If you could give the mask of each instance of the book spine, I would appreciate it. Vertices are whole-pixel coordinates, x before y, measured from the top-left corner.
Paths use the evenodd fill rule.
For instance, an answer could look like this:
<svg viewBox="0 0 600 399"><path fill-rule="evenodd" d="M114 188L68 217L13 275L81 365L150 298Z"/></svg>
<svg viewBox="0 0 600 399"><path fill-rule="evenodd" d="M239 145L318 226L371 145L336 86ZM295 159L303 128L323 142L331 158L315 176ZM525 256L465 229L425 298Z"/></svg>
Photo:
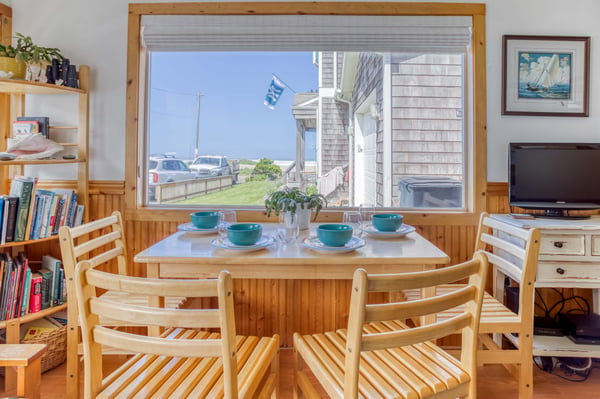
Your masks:
<svg viewBox="0 0 600 399"><path fill-rule="evenodd" d="M60 198L58 202L58 204L54 222L53 227L51 234L51 235L55 235L58 234L58 231L61 225L61 220L65 221L64 220L65 204L65 198Z"/></svg>
<svg viewBox="0 0 600 399"><path fill-rule="evenodd" d="M33 221L33 217L35 201L34 200L35 194L37 190L37 177L33 181L31 188L31 192L29 194L29 198L27 214L26 219L25 230L23 240L29 239L31 228Z"/></svg>
<svg viewBox="0 0 600 399"><path fill-rule="evenodd" d="M77 200L78 194L74 193L71 198L71 202L69 208L69 212L67 221L65 222L68 227L72 227L74 226L75 216L77 205Z"/></svg>
<svg viewBox="0 0 600 399"><path fill-rule="evenodd" d="M22 189L19 195L19 203L17 211L15 230L14 241L18 242L20 241L24 241L28 218L29 208L31 200L32 189L33 187L33 182L24 181L22 185Z"/></svg>
<svg viewBox="0 0 600 399"><path fill-rule="evenodd" d="M52 274L49 270L45 269L40 269L40 274L42 275L42 279L41 296L42 296L41 305L42 309L50 308L51 304L50 302L51 300L51 288L52 290L51 284Z"/></svg>
<svg viewBox="0 0 600 399"><path fill-rule="evenodd" d="M31 279L31 269L27 266L25 273L25 279L22 297L21 306L21 316L25 316L28 312L30 299Z"/></svg>
<svg viewBox="0 0 600 399"><path fill-rule="evenodd" d="M17 213L19 198L14 196L7 197L9 204L7 223L6 236L6 242L14 242L14 229L15 231Z"/></svg>
<svg viewBox="0 0 600 399"><path fill-rule="evenodd" d="M31 286L31 291L29 307L29 313L35 313L41 311L42 307L42 276L37 273L32 275Z"/></svg>

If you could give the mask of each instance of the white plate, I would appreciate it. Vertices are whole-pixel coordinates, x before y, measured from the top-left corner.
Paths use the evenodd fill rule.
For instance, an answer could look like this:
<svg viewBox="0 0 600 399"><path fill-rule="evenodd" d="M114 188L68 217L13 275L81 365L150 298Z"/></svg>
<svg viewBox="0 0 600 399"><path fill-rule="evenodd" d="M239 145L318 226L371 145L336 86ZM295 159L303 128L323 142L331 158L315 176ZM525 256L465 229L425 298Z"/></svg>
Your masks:
<svg viewBox="0 0 600 399"><path fill-rule="evenodd" d="M229 250L244 251L248 252L252 251L256 251L267 247L275 243L275 239L269 235L264 235L253 245L236 245L232 243L229 239L220 237L213 240L211 242L212 245L218 248Z"/></svg>
<svg viewBox="0 0 600 399"><path fill-rule="evenodd" d="M356 237L352 237L346 245L341 247L333 247L324 245L316 236L306 238L302 241L302 245L308 248L316 251L341 253L353 251L362 247L365 245L365 241L361 239Z"/></svg>
<svg viewBox="0 0 600 399"><path fill-rule="evenodd" d="M385 237L402 237L416 230L413 226L402 224L398 230L394 231L380 231L376 229L371 225L365 228L364 232L371 235Z"/></svg>
<svg viewBox="0 0 600 399"><path fill-rule="evenodd" d="M202 229L195 226L190 222L182 224L177 227L179 231L196 233L199 234L210 234L218 232L218 226L208 229Z"/></svg>

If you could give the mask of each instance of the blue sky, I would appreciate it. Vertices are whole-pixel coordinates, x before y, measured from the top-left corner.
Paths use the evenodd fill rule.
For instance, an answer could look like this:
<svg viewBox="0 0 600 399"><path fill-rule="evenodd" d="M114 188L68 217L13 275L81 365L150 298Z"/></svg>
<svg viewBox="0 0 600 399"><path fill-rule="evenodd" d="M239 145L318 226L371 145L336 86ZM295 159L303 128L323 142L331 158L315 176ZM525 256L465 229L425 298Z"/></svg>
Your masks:
<svg viewBox="0 0 600 399"><path fill-rule="evenodd" d="M175 152L178 158L192 159L196 138L197 92L202 94L200 102L199 143L199 154L218 154L236 158L258 159L264 157L281 160L295 159L295 138L296 124L291 112L294 94L289 87L298 92L317 91L318 70L312 63L312 53L288 52L269 53L257 52L189 53L169 52L165 53L153 53L151 62L152 74L150 93L150 153ZM263 103L274 72L287 85L274 110L268 109ZM314 133L308 133L307 138L307 160L314 160Z"/></svg>

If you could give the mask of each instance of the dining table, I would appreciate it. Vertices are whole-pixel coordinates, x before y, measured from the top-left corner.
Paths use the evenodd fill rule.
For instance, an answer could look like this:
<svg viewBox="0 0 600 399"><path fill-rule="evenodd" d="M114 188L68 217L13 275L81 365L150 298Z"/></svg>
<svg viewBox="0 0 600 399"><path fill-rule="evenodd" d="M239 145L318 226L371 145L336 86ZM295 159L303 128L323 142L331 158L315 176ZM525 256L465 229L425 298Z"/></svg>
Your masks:
<svg viewBox="0 0 600 399"><path fill-rule="evenodd" d="M409 226L403 225L406 229L404 234L388 234L375 231L365 232L360 236L354 236L346 246L335 248L322 246L316 237L317 224L311 224L309 229L301 231L299 237L293 243L284 243L277 239L277 223L262 223L263 235L257 245L240 247L232 245L226 238L219 235L216 229L196 229L189 223L178 226L180 230L134 255L134 262L146 264L147 278L205 278L216 277L221 270L228 270L235 281L268 281L270 285L250 284L236 289L234 299L240 297L247 306L236 306L236 323L244 329L245 315L239 312L251 312L249 308L253 306L263 307L253 318L269 319L266 326L253 328L264 333L277 333L281 335L283 344L290 343L293 332L299 329L304 333L314 328L333 328L344 327L348 310L350 287L348 282L357 268L363 268L369 273L403 273L432 269L449 262L449 256ZM320 301L333 309L320 310L314 303ZM341 288L326 284L333 281L344 281ZM322 323L302 320L308 320L312 317L325 319ZM152 298L151 303L161 306L161 298ZM157 334L159 329L151 329L151 333ZM281 298L264 299L273 295ZM433 294L424 290L423 295ZM309 282L321 282L315 285Z"/></svg>

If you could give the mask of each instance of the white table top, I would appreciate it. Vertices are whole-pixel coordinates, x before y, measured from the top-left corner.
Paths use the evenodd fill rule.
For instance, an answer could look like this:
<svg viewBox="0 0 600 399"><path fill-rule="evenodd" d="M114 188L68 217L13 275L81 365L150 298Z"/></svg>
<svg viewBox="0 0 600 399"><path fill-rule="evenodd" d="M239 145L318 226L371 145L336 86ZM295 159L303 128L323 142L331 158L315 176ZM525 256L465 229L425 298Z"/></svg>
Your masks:
<svg viewBox="0 0 600 399"><path fill-rule="evenodd" d="M407 266L417 266L443 264L448 263L450 257L415 231L403 237L389 238L379 238L379 236L364 236L365 246L354 251L343 253L328 253L318 252L303 246L300 241L306 237L315 235L314 230L317 225L312 225L310 231L302 231L297 243L285 245L280 243L252 252L241 252L216 248L211 243L219 234L201 235L188 232L178 232L166 238L137 254L134 259L135 262L161 265L160 276L180 277L187 276L191 265L194 265L194 276L214 275L217 271L226 268L236 277L253 278L351 278L355 267L365 267L369 272L378 273L421 270ZM264 223L263 226L264 234L275 235L275 224ZM187 269L180 266L187 265Z"/></svg>

